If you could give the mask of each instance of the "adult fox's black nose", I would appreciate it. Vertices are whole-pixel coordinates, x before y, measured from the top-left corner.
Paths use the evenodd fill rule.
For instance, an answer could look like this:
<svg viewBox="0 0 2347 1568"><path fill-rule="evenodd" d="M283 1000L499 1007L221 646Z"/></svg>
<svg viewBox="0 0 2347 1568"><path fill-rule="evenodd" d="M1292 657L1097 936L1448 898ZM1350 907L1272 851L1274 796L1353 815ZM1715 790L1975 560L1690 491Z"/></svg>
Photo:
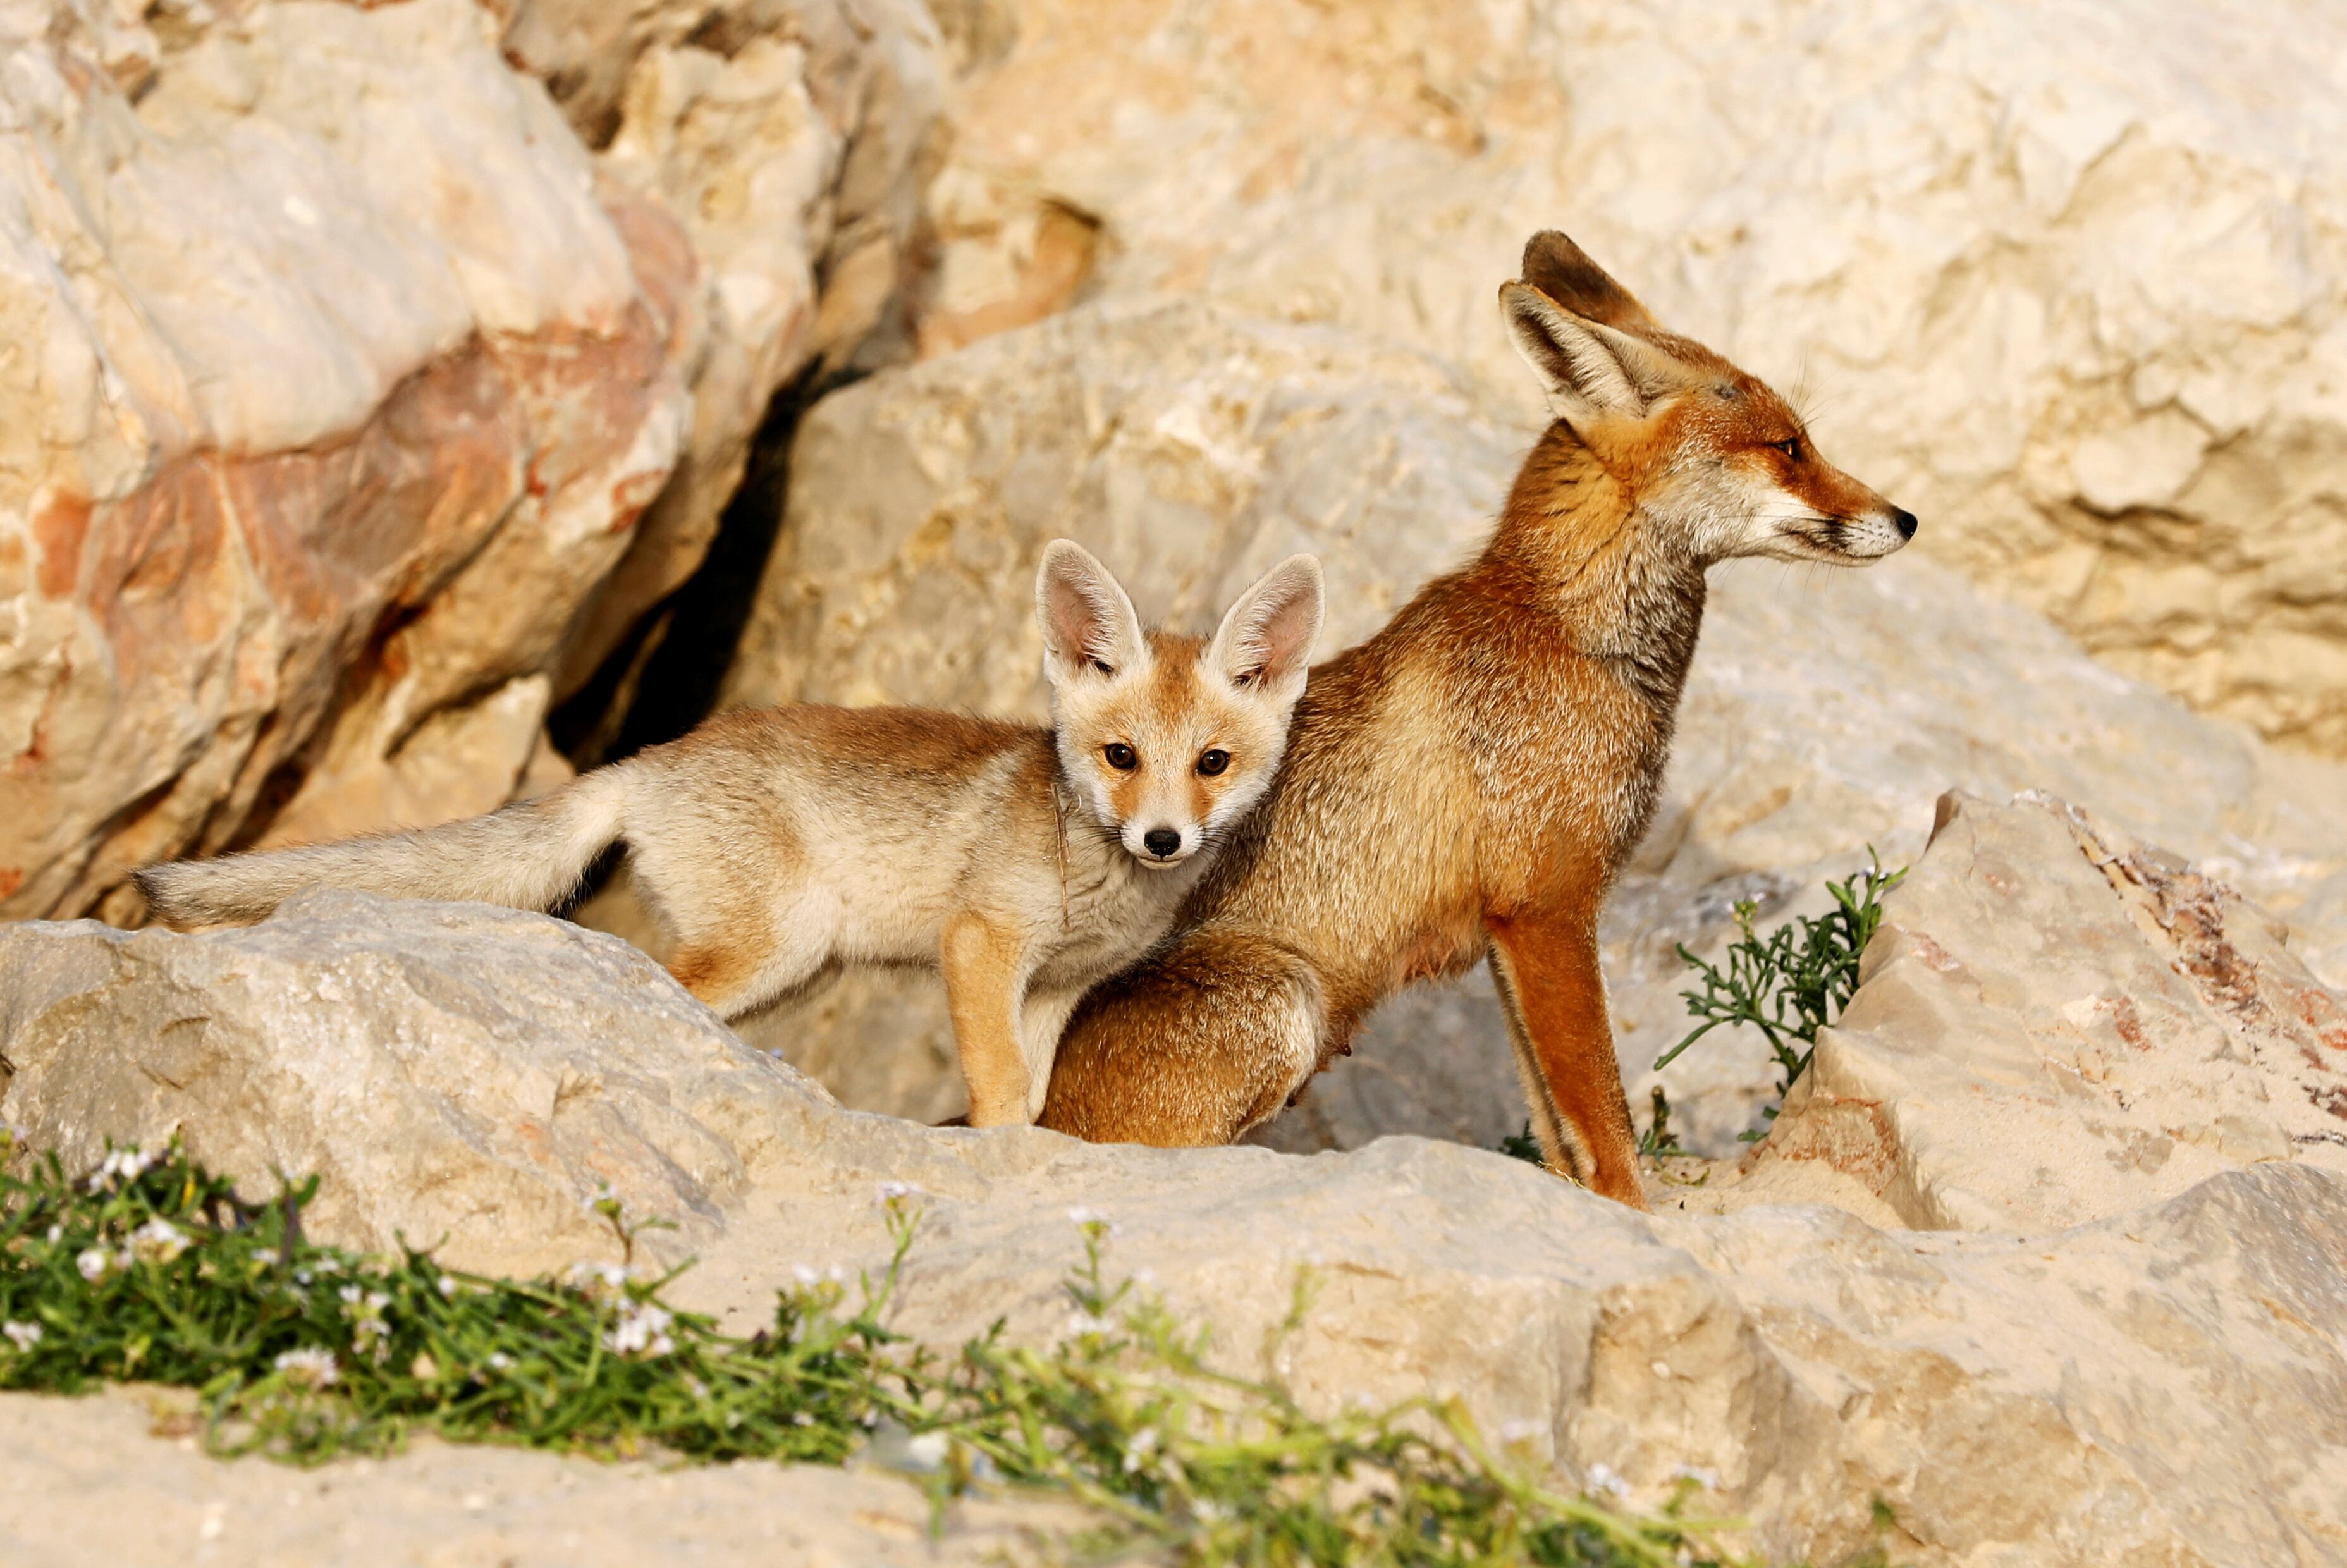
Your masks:
<svg viewBox="0 0 2347 1568"><path fill-rule="evenodd" d="M1903 539L1911 539L1917 530L1918 520L1913 514L1903 509L1894 508L1892 519Z"/></svg>
<svg viewBox="0 0 2347 1568"><path fill-rule="evenodd" d="M1162 858L1172 856L1181 847L1182 835L1173 828L1161 827L1149 830L1143 835L1143 845L1151 854Z"/></svg>

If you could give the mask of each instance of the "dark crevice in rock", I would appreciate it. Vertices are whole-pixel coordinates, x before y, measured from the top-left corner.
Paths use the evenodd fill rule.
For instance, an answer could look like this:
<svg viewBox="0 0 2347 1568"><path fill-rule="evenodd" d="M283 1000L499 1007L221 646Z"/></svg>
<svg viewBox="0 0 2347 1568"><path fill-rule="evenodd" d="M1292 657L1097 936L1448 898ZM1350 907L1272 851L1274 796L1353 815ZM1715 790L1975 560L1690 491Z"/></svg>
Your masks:
<svg viewBox="0 0 2347 1568"><path fill-rule="evenodd" d="M861 376L857 370L825 370L819 363L777 391L754 437L740 484L724 509L707 555L692 577L636 627L582 688L550 714L548 727L556 746L582 772L682 736L710 715L750 618L761 579L780 532L786 500L790 449L801 417L819 397Z"/></svg>

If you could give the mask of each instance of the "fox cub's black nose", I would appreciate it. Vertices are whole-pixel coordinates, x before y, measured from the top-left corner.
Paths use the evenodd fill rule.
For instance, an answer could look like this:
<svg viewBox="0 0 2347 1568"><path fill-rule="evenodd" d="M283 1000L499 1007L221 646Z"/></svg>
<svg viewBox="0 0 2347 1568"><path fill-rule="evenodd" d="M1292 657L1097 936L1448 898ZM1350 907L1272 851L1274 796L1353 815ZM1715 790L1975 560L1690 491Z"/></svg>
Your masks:
<svg viewBox="0 0 2347 1568"><path fill-rule="evenodd" d="M1178 831L1162 827L1147 831L1143 836L1143 845L1152 855L1161 857L1170 856L1181 847L1182 836Z"/></svg>
<svg viewBox="0 0 2347 1568"><path fill-rule="evenodd" d="M1893 520L1902 538L1911 539L1917 530L1918 520L1913 514L1903 509L1894 509Z"/></svg>

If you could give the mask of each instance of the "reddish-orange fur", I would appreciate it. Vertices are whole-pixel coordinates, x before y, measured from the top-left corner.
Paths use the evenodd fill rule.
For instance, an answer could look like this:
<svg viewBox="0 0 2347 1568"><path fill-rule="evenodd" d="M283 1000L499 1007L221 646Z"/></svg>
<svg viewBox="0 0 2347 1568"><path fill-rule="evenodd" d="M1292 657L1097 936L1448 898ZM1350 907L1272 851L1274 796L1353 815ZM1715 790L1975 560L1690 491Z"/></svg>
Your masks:
<svg viewBox="0 0 2347 1568"><path fill-rule="evenodd" d="M1276 1112L1395 989L1491 958L1534 1122L1551 1166L1623 1203L1645 1206L1598 961L1597 917L1618 869L1645 830L1655 804L1712 561L1739 553L1853 561L1898 548L1914 520L1814 455L1799 422L1768 388L1699 346L1666 333L1562 235L1542 234L1526 251L1524 284L1509 285L1511 317L1562 414L1522 466L1493 538L1475 563L1430 583L1374 638L1314 670L1294 721L1286 763L1266 802L1184 907L1184 932L1153 959L1093 990L1063 1036L1041 1122L1087 1138L1180 1145L1226 1142ZM1609 357L1571 359L1592 342Z"/></svg>

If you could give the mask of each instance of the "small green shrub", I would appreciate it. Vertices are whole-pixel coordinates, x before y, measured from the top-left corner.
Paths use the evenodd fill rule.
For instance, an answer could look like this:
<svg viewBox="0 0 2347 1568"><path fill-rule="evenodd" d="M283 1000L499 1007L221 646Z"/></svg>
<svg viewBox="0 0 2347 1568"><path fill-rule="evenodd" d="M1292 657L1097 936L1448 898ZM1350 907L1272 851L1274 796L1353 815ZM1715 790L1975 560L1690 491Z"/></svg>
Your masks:
<svg viewBox="0 0 2347 1568"><path fill-rule="evenodd" d="M581 1267L564 1279L515 1282L443 1269L424 1251L377 1259L310 1243L300 1226L314 1178L251 1204L173 1145L157 1156L115 1149L97 1171L71 1180L52 1154L0 1181L0 1389L73 1393L102 1381L136 1378L200 1389L213 1450L314 1463L340 1453L388 1451L413 1431L613 1457L653 1452L690 1460L774 1459L837 1463L860 1451L917 1474L938 1501L981 1481L1049 1488L1089 1503L1106 1522L1072 1549L1106 1556L1153 1546L1187 1563L1427 1565L1512 1563L1642 1568L1723 1562L1705 1524L1684 1514L1692 1484L1662 1514L1640 1518L1551 1488L1488 1445L1456 1399L1419 1399L1385 1410L1316 1419L1276 1386L1225 1376L1208 1365L1206 1337L1102 1275L1105 1221L1075 1213L1084 1261L1071 1275L1069 1337L1047 1349L1010 1344L998 1329L946 1357L905 1343L881 1322L919 1220L904 1192L883 1192L897 1252L879 1278L861 1277L852 1309L845 1280L805 1280L780 1292L771 1327L740 1339L661 1299L671 1279L623 1265ZM610 1202L599 1205L630 1259L634 1235ZM1301 1279L1286 1331L1302 1324L1310 1293Z"/></svg>
<svg viewBox="0 0 2347 1568"><path fill-rule="evenodd" d="M1782 1074L1778 1091L1779 1102L1810 1063L1818 1030L1834 1021L1857 989L1859 960L1881 920L1881 898L1905 877L1907 868L1886 872L1870 847L1870 866L1841 882L1826 884L1837 907L1821 917L1799 917L1761 937L1753 930L1758 907L1752 900L1737 901L1733 911L1741 938L1727 949L1725 968L1712 966L1681 943L1677 954L1701 978L1701 989L1682 991L1689 1014L1704 1021L1655 1061L1657 1070L1667 1065L1715 1028L1731 1023L1747 1023L1761 1030ZM1763 1112L1773 1121L1777 1106Z"/></svg>

